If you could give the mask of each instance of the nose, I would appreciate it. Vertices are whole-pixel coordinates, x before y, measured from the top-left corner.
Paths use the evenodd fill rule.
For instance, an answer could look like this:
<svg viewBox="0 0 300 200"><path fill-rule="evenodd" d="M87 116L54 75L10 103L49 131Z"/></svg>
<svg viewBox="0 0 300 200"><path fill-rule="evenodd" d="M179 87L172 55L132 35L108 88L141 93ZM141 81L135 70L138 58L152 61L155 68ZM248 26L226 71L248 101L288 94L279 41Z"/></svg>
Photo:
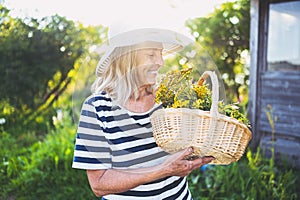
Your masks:
<svg viewBox="0 0 300 200"><path fill-rule="evenodd" d="M162 55L161 54L157 56L155 64L162 66L164 65L164 61Z"/></svg>

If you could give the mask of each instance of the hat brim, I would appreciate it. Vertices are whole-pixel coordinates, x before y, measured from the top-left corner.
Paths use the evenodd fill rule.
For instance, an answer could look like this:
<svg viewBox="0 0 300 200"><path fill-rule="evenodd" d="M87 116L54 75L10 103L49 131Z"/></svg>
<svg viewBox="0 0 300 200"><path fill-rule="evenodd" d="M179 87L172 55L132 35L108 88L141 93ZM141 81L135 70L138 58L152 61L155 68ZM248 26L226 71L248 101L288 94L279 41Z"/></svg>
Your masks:
<svg viewBox="0 0 300 200"><path fill-rule="evenodd" d="M114 50L118 47L129 47L140 46L137 44L144 44L142 48L151 48L151 45L158 43L162 46L163 55L165 55L180 51L182 49L189 44L194 41L183 35L173 31L164 29L148 28L142 29L137 29L125 32L118 34L111 38L102 45L100 49L102 55L96 69L96 74L103 73L108 68L112 61L111 55Z"/></svg>

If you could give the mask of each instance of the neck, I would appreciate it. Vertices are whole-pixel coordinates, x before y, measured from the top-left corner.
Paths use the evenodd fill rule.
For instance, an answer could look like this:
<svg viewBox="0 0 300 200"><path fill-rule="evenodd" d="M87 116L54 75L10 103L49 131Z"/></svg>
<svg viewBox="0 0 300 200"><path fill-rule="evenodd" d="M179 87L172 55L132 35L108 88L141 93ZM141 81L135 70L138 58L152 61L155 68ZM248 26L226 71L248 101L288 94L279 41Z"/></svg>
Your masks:
<svg viewBox="0 0 300 200"><path fill-rule="evenodd" d="M148 86L146 87L144 87L140 88L138 98L136 99L132 96L125 105L125 108L132 112L141 113L145 112L149 110L154 107L155 101L155 96L152 91L150 91Z"/></svg>

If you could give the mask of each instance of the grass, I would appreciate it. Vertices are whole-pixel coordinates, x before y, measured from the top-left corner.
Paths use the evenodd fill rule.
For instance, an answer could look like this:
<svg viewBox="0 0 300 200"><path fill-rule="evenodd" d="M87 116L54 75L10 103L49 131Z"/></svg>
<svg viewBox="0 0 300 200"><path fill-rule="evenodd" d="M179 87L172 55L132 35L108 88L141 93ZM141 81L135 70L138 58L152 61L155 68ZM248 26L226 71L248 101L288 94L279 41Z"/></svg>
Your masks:
<svg viewBox="0 0 300 200"><path fill-rule="evenodd" d="M22 133L22 127L19 127L20 137L16 138L13 134L8 133L2 129L0 133L1 138L0 143L1 148L0 155L1 159L0 164L0 182L1 186L0 193L0 199L16 199L21 200L50 199L54 199L58 200L63 199L77 200L86 199L97 199L90 189L85 170L76 170L71 168L73 154L76 125L72 122L70 118L66 118L49 131L47 135L42 139L31 139L36 135L33 133ZM236 200L243 199L264 199L295 200L300 198L298 187L300 183L300 179L299 170L293 168L289 165L280 165L274 161L274 155L270 158L264 157L263 152L259 149L254 150L248 149L240 161L225 166L217 165L208 165L192 172L188 177L189 187L195 200L200 199L232 199Z"/></svg>

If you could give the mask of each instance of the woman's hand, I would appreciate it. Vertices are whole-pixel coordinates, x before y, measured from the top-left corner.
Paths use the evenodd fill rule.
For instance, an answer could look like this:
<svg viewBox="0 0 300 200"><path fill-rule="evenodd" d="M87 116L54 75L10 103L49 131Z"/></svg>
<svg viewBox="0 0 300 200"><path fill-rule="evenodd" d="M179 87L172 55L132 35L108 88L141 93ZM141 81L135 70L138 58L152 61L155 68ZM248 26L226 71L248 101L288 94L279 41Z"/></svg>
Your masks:
<svg viewBox="0 0 300 200"><path fill-rule="evenodd" d="M202 166L203 165L210 163L215 158L213 157L208 157L198 158L193 160L189 160L185 159L189 156L191 156L193 152L193 148L191 147L176 153L170 156L165 162L160 165L162 171L163 170L169 176L178 176L183 177L189 175L193 170L198 168Z"/></svg>

